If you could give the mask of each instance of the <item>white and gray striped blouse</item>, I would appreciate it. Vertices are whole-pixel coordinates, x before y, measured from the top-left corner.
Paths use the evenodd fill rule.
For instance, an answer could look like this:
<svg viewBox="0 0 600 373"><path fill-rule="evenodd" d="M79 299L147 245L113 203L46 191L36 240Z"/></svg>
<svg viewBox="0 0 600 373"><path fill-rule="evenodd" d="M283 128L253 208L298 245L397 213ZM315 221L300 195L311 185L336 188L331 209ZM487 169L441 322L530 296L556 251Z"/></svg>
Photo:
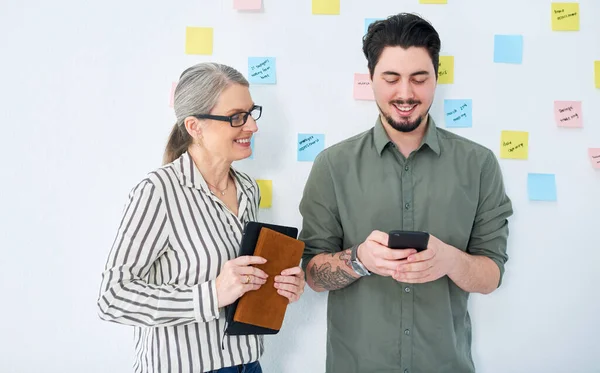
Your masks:
<svg viewBox="0 0 600 373"><path fill-rule="evenodd" d="M130 193L115 240L112 246L103 274L98 304L100 317L105 320L134 326L135 346L134 372L203 372L257 360L263 353L263 336L224 336L225 320L224 309L218 309L215 280L225 262L236 257L239 250L244 222L257 220L260 193L256 182L247 175L232 168L231 172L237 188L238 216L234 215L221 201L212 194L189 154L184 153L180 158L148 174Z"/></svg>

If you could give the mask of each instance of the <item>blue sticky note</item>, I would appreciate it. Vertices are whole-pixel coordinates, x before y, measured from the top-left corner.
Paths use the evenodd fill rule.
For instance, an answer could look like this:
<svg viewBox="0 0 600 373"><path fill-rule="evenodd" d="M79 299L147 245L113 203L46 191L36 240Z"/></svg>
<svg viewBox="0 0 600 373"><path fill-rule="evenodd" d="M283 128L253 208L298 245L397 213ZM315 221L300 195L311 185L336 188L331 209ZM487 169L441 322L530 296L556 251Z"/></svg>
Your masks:
<svg viewBox="0 0 600 373"><path fill-rule="evenodd" d="M276 59L273 57L248 57L248 75L250 83L261 84L276 84Z"/></svg>
<svg viewBox="0 0 600 373"><path fill-rule="evenodd" d="M523 35L494 35L494 62L498 63L521 64L523 55Z"/></svg>
<svg viewBox="0 0 600 373"><path fill-rule="evenodd" d="M472 99L445 99L444 102L444 108L446 127L453 128L463 128L472 127Z"/></svg>
<svg viewBox="0 0 600 373"><path fill-rule="evenodd" d="M364 33L366 34L368 30L368 27L373 23L379 20L382 20L382 18L366 18L365 21L365 28Z"/></svg>
<svg viewBox="0 0 600 373"><path fill-rule="evenodd" d="M557 197L555 175L553 174L544 174L528 173L528 191L529 199L533 201L556 201Z"/></svg>
<svg viewBox="0 0 600 373"><path fill-rule="evenodd" d="M312 162L320 152L324 149L325 145L325 134L298 134L298 151L297 155L298 161Z"/></svg>

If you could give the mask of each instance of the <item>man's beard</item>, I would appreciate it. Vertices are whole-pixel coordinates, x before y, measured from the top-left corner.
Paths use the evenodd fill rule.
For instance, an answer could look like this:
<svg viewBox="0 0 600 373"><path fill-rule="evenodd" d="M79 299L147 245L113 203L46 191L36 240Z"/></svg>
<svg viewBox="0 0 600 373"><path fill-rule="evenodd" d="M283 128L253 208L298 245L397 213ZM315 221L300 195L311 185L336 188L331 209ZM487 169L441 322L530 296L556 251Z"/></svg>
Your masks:
<svg viewBox="0 0 600 373"><path fill-rule="evenodd" d="M423 120L424 116L419 116L412 121L411 122L408 118L402 122L398 122L394 120L390 114L384 112L378 104L379 109L381 113L384 117L389 125L393 127L397 131L406 133L414 131L420 125ZM398 100L390 102L390 105L393 106L393 104L402 105L418 105L422 102L414 100L410 99L411 100Z"/></svg>

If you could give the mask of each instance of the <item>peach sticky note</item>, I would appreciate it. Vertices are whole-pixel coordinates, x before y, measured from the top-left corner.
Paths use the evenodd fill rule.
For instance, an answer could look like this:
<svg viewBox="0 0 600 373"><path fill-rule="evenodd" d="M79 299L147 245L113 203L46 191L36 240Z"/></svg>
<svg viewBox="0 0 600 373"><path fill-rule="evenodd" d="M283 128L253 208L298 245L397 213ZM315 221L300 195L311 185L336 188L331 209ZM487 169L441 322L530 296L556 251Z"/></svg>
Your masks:
<svg viewBox="0 0 600 373"><path fill-rule="evenodd" d="M454 56L440 56L438 66L438 84L454 84Z"/></svg>
<svg viewBox="0 0 600 373"><path fill-rule="evenodd" d="M333 15L340 15L340 0L312 0L312 14Z"/></svg>
<svg viewBox="0 0 600 373"><path fill-rule="evenodd" d="M501 136L501 142L500 157L508 159L528 159L528 132L516 131L502 131Z"/></svg>
<svg viewBox="0 0 600 373"><path fill-rule="evenodd" d="M260 201L259 208L268 208L272 207L272 199L273 189L272 180L256 180L259 187L261 199Z"/></svg>
<svg viewBox="0 0 600 373"><path fill-rule="evenodd" d="M234 0L233 5L234 9L239 10L261 10L262 6L262 0Z"/></svg>
<svg viewBox="0 0 600 373"><path fill-rule="evenodd" d="M579 128L583 127L582 114L582 106L581 101L554 101L554 113L556 122L559 127Z"/></svg>
<svg viewBox="0 0 600 373"><path fill-rule="evenodd" d="M419 3L424 4L447 4L447 0L419 0Z"/></svg>
<svg viewBox="0 0 600 373"><path fill-rule="evenodd" d="M580 25L579 3L551 3L552 31L579 31Z"/></svg>
<svg viewBox="0 0 600 373"><path fill-rule="evenodd" d="M170 101L169 105L172 109L174 106L174 96L177 85L177 83L175 82L173 82L170 94Z"/></svg>
<svg viewBox="0 0 600 373"><path fill-rule="evenodd" d="M354 99L359 100L374 100L374 94L371 85L370 75L366 74L354 73L354 84L353 93Z"/></svg>
<svg viewBox="0 0 600 373"><path fill-rule="evenodd" d="M213 28L201 27L186 27L186 37L185 54L212 55L213 51Z"/></svg>
<svg viewBox="0 0 600 373"><path fill-rule="evenodd" d="M593 167L596 169L600 169L600 148L589 148L588 150L588 154Z"/></svg>
<svg viewBox="0 0 600 373"><path fill-rule="evenodd" d="M600 88L600 61L594 61L595 79L595 86L596 88Z"/></svg>

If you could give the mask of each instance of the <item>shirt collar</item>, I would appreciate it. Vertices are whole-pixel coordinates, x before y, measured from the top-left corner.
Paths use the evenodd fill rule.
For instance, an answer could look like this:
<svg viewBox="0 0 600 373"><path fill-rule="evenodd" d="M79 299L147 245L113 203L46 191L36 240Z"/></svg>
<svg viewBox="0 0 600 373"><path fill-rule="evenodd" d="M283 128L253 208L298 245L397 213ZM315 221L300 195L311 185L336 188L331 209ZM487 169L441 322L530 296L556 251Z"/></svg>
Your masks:
<svg viewBox="0 0 600 373"><path fill-rule="evenodd" d="M184 152L179 158L172 163L176 171L180 184L192 188L201 190L208 194L212 193L202 175L196 166L188 152ZM241 185L244 190L247 190L255 186L245 177L232 167L231 166L230 171L234 180Z"/></svg>
<svg viewBox="0 0 600 373"><path fill-rule="evenodd" d="M426 132L418 149L419 151L425 144L439 156L441 151L437 134L437 128L435 122L432 117L428 115L427 127ZM377 152L380 156L385 148L391 141L384 127L380 116L378 116L374 129L374 141Z"/></svg>

